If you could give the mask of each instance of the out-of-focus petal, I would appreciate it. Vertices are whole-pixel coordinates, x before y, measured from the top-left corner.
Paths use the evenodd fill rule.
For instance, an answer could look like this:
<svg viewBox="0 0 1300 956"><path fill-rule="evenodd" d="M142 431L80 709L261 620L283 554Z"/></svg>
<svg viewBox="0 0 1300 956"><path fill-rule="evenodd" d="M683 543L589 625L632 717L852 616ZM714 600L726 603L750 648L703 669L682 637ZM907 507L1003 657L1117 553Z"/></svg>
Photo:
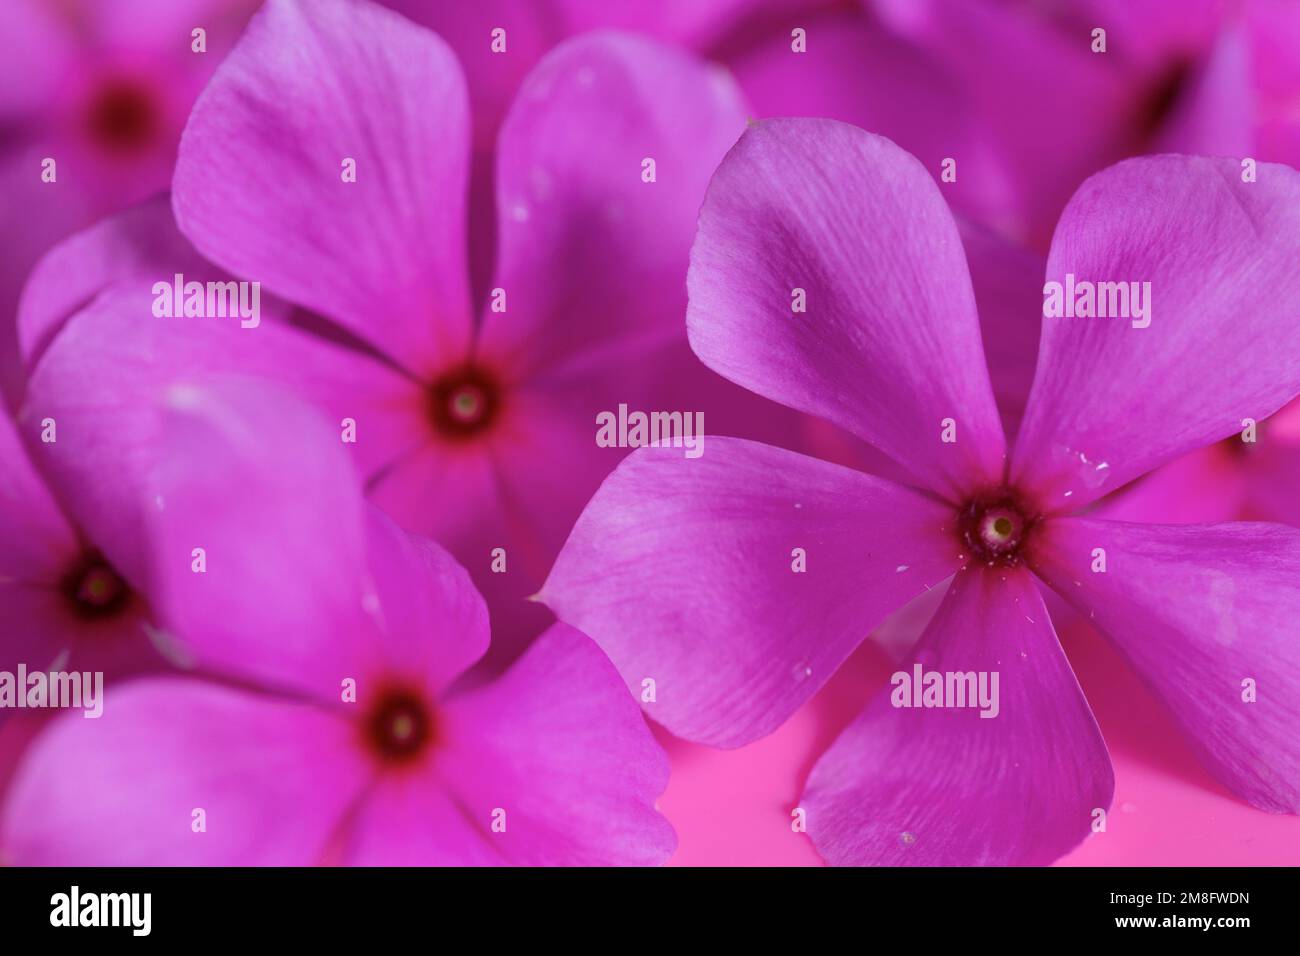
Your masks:
<svg viewBox="0 0 1300 956"><path fill-rule="evenodd" d="M362 473L374 472L401 454L423 427L422 393L417 385L379 360L320 340L270 318L272 304L267 302L260 326L242 329L239 318L155 317L151 311L150 279L144 275L107 291L68 322L34 368L18 424L38 434L43 419L55 419L58 441L33 445L33 452L68 514L132 582L143 587L149 565L138 530L141 519L153 506L153 495L146 486L160 460L161 411L171 390L232 376L242 380L278 383L325 409L339 442L345 417L355 421L356 443L347 445Z"/></svg>
<svg viewBox="0 0 1300 956"><path fill-rule="evenodd" d="M41 258L25 284L17 316L19 342L26 368L30 371L55 335L73 314L90 304L102 292L120 282L136 279L151 287L153 281L171 281L177 272L202 282L217 273L177 231L173 223L169 196L162 195L105 219L59 243ZM141 324L151 312L145 311L134 317Z"/></svg>
<svg viewBox="0 0 1300 956"><path fill-rule="evenodd" d="M528 77L503 125L498 147L497 179L499 263L494 284L506 293L506 312L485 312L482 348L514 366L518 377L555 372L556 365L576 363L617 343L632 355L681 337L686 303L683 281L696 220L710 175L744 128L744 110L735 84L720 70L681 51L624 33L597 33L568 42L547 56ZM627 375L638 375L638 364L628 362Z"/></svg>
<svg viewBox="0 0 1300 956"><path fill-rule="evenodd" d="M1041 324L1041 281L1045 266L1044 257L1009 241L970 221L958 220L979 314L983 341L991 381L1006 434L1015 436L1026 407L1033 381Z"/></svg>
<svg viewBox="0 0 1300 956"><path fill-rule="evenodd" d="M434 543L412 539L362 500L360 482L332 425L284 393L236 384L173 390L163 433L165 454L158 470L157 491L162 504L150 522L157 530L154 575L160 616L205 667L338 701L344 680L351 678L360 687L398 675L418 674L434 694L447 686L487 649L488 613L465 572ZM205 570L195 573L193 548L204 548Z"/></svg>
<svg viewBox="0 0 1300 956"><path fill-rule="evenodd" d="M757 117L817 116L847 122L886 137L917 157L936 180L940 180L945 159L956 161L954 182L941 182L941 192L953 208L1011 232L1020 228L1015 208L1020 189L965 88L938 57L855 11L831 9L781 20L788 28L768 32L761 41L727 59ZM805 32L806 50L794 53L790 32L796 24Z"/></svg>
<svg viewBox="0 0 1300 956"><path fill-rule="evenodd" d="M975 116L972 121L987 128L1011 188L997 224L1018 239L1035 245L1044 244L1073 187L1090 173L1127 153L1143 120L1145 105L1134 90L1142 88L1132 70L1124 68L1121 49L1133 44L1110 39L1107 54L1091 53L1091 30L1107 24L1082 22L1062 25L1037 14L1036 5L955 0L872 0L870 5L892 29L921 47L949 73ZM1149 34L1138 34L1143 43L1153 42Z"/></svg>
<svg viewBox="0 0 1300 956"><path fill-rule="evenodd" d="M0 581L11 579L53 582L64 569L63 563L77 548L76 535L33 465L13 420L0 411Z"/></svg>
<svg viewBox="0 0 1300 956"><path fill-rule="evenodd" d="M187 679L159 678L120 687L105 686L103 716L90 720L75 712L65 715L31 745L16 773L0 825L0 852L15 865L60 866L146 866L311 865L319 861L330 837L371 778L350 723L313 705L283 701ZM195 830L198 810L203 810L205 831Z"/></svg>
<svg viewBox="0 0 1300 956"><path fill-rule="evenodd" d="M547 630L501 679L447 701L445 714L450 745L441 758L439 776L465 812L467 822L509 862L522 865L657 865L666 861L677 844L673 830L654 805L668 783L668 761L612 665L590 638L561 623ZM505 832L492 832L493 814L499 808L504 811Z"/></svg>

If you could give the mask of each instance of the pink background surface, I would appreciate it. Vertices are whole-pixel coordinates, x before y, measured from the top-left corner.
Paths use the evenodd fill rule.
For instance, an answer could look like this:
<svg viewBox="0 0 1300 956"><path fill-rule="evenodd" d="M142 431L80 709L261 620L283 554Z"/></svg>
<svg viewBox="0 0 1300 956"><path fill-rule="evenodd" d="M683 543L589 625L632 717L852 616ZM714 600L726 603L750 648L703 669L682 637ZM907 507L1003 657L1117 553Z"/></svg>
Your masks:
<svg viewBox="0 0 1300 956"><path fill-rule="evenodd" d="M1300 817L1263 813L1240 801L1202 769L1168 713L1093 629L1054 610L1054 619L1063 644L1100 725L1114 764L1116 787L1105 833L1092 834L1057 866L1300 865ZM680 741L660 730L659 736L672 758L672 778L659 804L676 829L681 842L669 865L817 866L822 863L806 835L791 831L791 814L815 760L874 694L885 687L895 667L879 644L869 640L852 656L821 692L773 735L736 751L717 751Z"/></svg>

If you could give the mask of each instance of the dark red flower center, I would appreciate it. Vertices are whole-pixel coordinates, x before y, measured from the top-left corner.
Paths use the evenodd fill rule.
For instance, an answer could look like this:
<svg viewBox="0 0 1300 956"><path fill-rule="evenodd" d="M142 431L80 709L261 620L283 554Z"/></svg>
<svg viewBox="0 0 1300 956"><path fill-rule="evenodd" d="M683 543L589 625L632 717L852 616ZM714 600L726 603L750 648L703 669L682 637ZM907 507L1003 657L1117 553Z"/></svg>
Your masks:
<svg viewBox="0 0 1300 956"><path fill-rule="evenodd" d="M1176 109L1190 82L1193 74L1192 63L1180 61L1169 66L1151 88L1143 104L1139 122L1142 132L1147 136L1157 135Z"/></svg>
<svg viewBox="0 0 1300 956"><path fill-rule="evenodd" d="M391 764L409 763L425 753L434 741L435 724L432 709L424 697L416 691L388 689L381 692L373 706L369 709L364 722L364 734L368 748L383 762Z"/></svg>
<svg viewBox="0 0 1300 956"><path fill-rule="evenodd" d="M958 529L962 544L970 555L971 561L993 566L1016 566L1023 562L1027 542L1039 519L1038 511L1028 506L1024 498L1013 490L1005 488L972 497L961 510L958 517Z"/></svg>
<svg viewBox="0 0 1300 956"><path fill-rule="evenodd" d="M84 619L101 619L118 614L129 604L131 597L130 587L97 550L91 550L82 554L77 561L65 574L61 582L61 589L76 615Z"/></svg>
<svg viewBox="0 0 1300 956"><path fill-rule="evenodd" d="M1235 459L1246 459L1256 451L1259 444L1243 441L1240 433L1236 433L1231 436L1220 441L1219 446L1230 456Z"/></svg>
<svg viewBox="0 0 1300 956"><path fill-rule="evenodd" d="M137 151L152 141L157 133L159 124L158 106L151 92L134 80L115 79L102 84L87 104L86 120L89 133L95 142L112 151L127 152Z"/></svg>
<svg viewBox="0 0 1300 956"><path fill-rule="evenodd" d="M452 440L465 440L478 436L490 428L499 416L502 394L500 384L491 373L477 365L464 365L448 371L436 379L430 389L430 414L436 431L445 438Z"/></svg>

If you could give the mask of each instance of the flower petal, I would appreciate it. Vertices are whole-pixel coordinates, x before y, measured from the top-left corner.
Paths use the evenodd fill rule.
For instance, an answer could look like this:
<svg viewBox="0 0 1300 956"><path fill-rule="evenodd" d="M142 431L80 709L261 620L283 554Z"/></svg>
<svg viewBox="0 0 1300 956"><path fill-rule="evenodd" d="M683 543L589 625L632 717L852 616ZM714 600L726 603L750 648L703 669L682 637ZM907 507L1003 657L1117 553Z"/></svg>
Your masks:
<svg viewBox="0 0 1300 956"><path fill-rule="evenodd" d="M341 846L343 863L352 866L498 866L506 863L489 830L490 814L480 821L471 818L470 811L460 803L454 794L445 790L432 768L405 774L382 775L366 794L349 825Z"/></svg>
<svg viewBox="0 0 1300 956"><path fill-rule="evenodd" d="M1255 523L1167 526L1063 518L1047 523L1035 570L1105 633L1173 714L1201 760L1218 779L1252 805L1274 812L1300 813L1300 646L1294 624L1300 617L1300 528ZM1104 549L1105 573L1095 573L1097 549Z"/></svg>
<svg viewBox="0 0 1300 956"><path fill-rule="evenodd" d="M205 255L242 278L263 281L269 290L335 320L421 374L466 346L470 329L464 208L469 144L466 92L454 55L437 37L373 3L270 1L258 13L195 106L181 143L174 183L174 202L181 229ZM344 181L344 162L355 160L355 182Z"/></svg>
<svg viewBox="0 0 1300 956"><path fill-rule="evenodd" d="M984 360L977 315L960 237L934 182L917 161L885 139L832 120L765 120L751 126L719 168L708 190L691 259L687 322L692 347L706 364L735 382L789 406L821 416L878 446L933 490L953 496L1001 477L1005 445ZM948 419L956 424L956 442L941 440ZM793 311L798 289L806 293L806 312Z"/></svg>
<svg viewBox="0 0 1300 956"><path fill-rule="evenodd" d="M369 508L367 535L368 582L373 586L377 603L381 643L386 665L396 671L421 674L430 693L439 694L485 654L490 644L488 608L466 572L443 547L428 539L407 533L377 509Z"/></svg>
<svg viewBox="0 0 1300 956"><path fill-rule="evenodd" d="M161 668L165 663L146 638L147 605L137 594L116 616L88 621L75 613L64 590L64 578L91 544L70 524L31 461L11 418L0 412L0 604L5 610L5 627L0 633L0 670L12 670L20 661L32 668L46 668L60 660L77 670L100 670L111 676ZM37 442L34 447L50 447Z"/></svg>
<svg viewBox="0 0 1300 956"><path fill-rule="evenodd" d="M448 700L445 708L451 745L439 762L439 774L470 820L510 863L523 865L657 865L667 861L677 843L672 828L653 806L668 782L668 761L609 661L588 637L559 623L548 629L501 679ZM493 814L499 808L505 812L505 832L492 832Z"/></svg>
<svg viewBox="0 0 1300 956"><path fill-rule="evenodd" d="M418 672L437 693L487 650L487 611L463 570L434 543L411 538L362 500L360 482L332 425L286 394L240 385L174 391L164 430L165 456L158 470L157 490L164 504L151 522L157 529L157 600L161 617L198 656L198 664L337 701L344 679L364 681ZM205 549L206 571L194 573L195 547Z"/></svg>
<svg viewBox="0 0 1300 956"><path fill-rule="evenodd" d="M681 282L700 205L711 173L744 128L744 109L735 83L718 69L679 50L630 35L602 31L567 42L548 55L528 77L502 127L498 148L497 182L499 261L495 286L506 290L507 312L484 315L483 348L496 355L512 356L519 377L618 344L640 348L681 339L685 297ZM647 182L645 161L654 162L654 181Z"/></svg>
<svg viewBox="0 0 1300 956"><path fill-rule="evenodd" d="M231 381L223 386L201 385L174 388L162 417L160 460L148 486L159 503L150 517L153 589L159 618L196 654L199 666L307 691L323 699L337 700L342 679L371 671L377 627L365 610L365 512L358 481L332 428L306 407L270 390ZM328 547L321 532L328 520Z"/></svg>
<svg viewBox="0 0 1300 956"><path fill-rule="evenodd" d="M158 678L105 689L103 715L95 720L67 713L31 745L14 778L0 826L2 854L18 866L309 865L318 862L331 835L370 778L351 723L314 706L273 699L188 679ZM194 830L196 810L204 811L206 831Z"/></svg>
<svg viewBox="0 0 1300 956"><path fill-rule="evenodd" d="M62 241L43 256L33 270L24 288L17 319L19 340L25 366L29 371L67 320L113 284L135 278L149 287L155 280L171 282L175 273L187 274L192 279L205 279L215 272L175 229L168 195L162 195L102 220Z"/></svg>
<svg viewBox="0 0 1300 956"><path fill-rule="evenodd" d="M0 409L0 582L10 579L53 583L65 569L64 563L78 549L76 536L42 478L36 471L13 420Z"/></svg>
<svg viewBox="0 0 1300 956"><path fill-rule="evenodd" d="M608 653L635 694L641 698L647 678L655 682L656 700L644 706L648 714L681 738L734 748L771 732L815 692L877 623L924 589L946 578L961 563L955 533L944 528L949 509L911 490L862 473L753 442L709 436L702 458L685 459L680 448L644 448L632 453L605 482L577 522L539 597L562 619L589 634ZM797 549L805 551L806 571L796 573Z"/></svg>
<svg viewBox="0 0 1300 956"><path fill-rule="evenodd" d="M152 510L153 493L146 488L161 459L161 413L172 390L227 377L275 382L324 407L335 424L335 442L345 419L355 420L357 444L348 446L362 472L376 472L403 452L421 426L419 388L396 370L368 356L311 336L265 316L257 328L241 329L238 319L151 316L149 277L137 276L112 287L66 323L35 366L19 418L19 426L37 434L44 419L55 419L59 441L31 447L69 515L137 588L147 583L148 557L138 532L143 510Z"/></svg>
<svg viewBox="0 0 1300 956"><path fill-rule="evenodd" d="M810 835L824 859L836 865L1047 865L1087 837L1097 809L1109 809L1114 783L1110 761L1097 724L1062 651L1032 576L1024 571L978 568L958 575L914 653L913 664L898 671L912 681L918 664L924 673L987 674L985 689L992 692L992 673L999 675L994 707L895 707L892 699L912 700L905 692L920 693L896 676L814 767L802 800Z"/></svg>
<svg viewBox="0 0 1300 956"><path fill-rule="evenodd" d="M1300 172L1279 165L1259 164L1257 182L1242 182L1242 168L1236 160L1164 156L1125 161L1092 177L1080 187L1061 218L1049 257L1046 277L1051 281L1151 283L1146 318L1045 318L1036 379L1013 460L1013 480L1036 491L1049 509L1081 506L1177 456L1241 430L1243 418L1263 419L1300 392L1300 324L1295 321L1294 303L1300 296Z"/></svg>
<svg viewBox="0 0 1300 956"><path fill-rule="evenodd" d="M257 4L257 0L120 0L109 8L99 4L83 4L77 11L80 29L93 36L96 42L112 49L135 49L156 56L174 46L179 35L188 45L191 30L200 25L205 28L208 56L221 57Z"/></svg>
<svg viewBox="0 0 1300 956"><path fill-rule="evenodd" d="M15 0L6 10L6 28L0 35L0 121L10 128L42 112L57 97L60 84L69 70L74 68L80 54L73 34L61 20L57 10L36 0Z"/></svg>

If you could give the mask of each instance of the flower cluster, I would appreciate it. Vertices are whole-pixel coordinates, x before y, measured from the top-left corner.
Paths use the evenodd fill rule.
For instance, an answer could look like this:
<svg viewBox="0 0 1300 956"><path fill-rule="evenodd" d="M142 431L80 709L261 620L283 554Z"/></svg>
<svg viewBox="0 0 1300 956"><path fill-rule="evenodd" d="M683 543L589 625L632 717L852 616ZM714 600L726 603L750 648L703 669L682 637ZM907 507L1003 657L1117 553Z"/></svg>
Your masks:
<svg viewBox="0 0 1300 956"><path fill-rule="evenodd" d="M40 4L17 0L0 43L4 249L0 271L0 387L0 862L26 864L662 865L716 797L691 786L691 758L762 747L809 713L828 713L861 644L894 671L865 681L826 732L745 765L775 812L729 814L740 840L786 847L761 860L861 865L1047 865L1107 832L1119 776L1093 706L1122 660L1216 785L1262 812L1300 814L1300 330L1299 15L1272 3L1099 5L1096 25L1031 5L959 0L831 5L813 0L662 4L265 0ZM1070 633L1101 635L1117 653L1083 691Z"/></svg>

